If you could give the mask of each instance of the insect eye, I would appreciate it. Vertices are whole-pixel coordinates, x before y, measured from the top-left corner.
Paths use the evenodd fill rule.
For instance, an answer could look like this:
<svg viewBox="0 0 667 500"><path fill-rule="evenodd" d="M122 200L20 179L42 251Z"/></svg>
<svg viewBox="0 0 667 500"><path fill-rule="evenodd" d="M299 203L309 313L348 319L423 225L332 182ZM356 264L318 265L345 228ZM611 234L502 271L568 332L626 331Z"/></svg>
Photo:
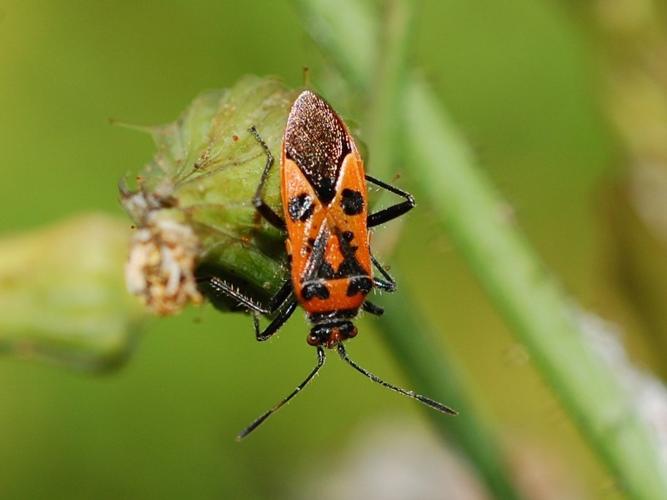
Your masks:
<svg viewBox="0 0 667 500"><path fill-rule="evenodd" d="M316 346L320 345L320 339L316 336L311 333L307 338L307 343L312 346Z"/></svg>
<svg viewBox="0 0 667 500"><path fill-rule="evenodd" d="M341 324L339 328L339 331L342 337L347 338L351 338L357 335L357 330L355 326L351 323L350 322L346 322L346 323Z"/></svg>
<svg viewBox="0 0 667 500"><path fill-rule="evenodd" d="M352 338L356 336L358 332L356 327L352 325L350 325L350 329L349 327L345 335L349 338Z"/></svg>

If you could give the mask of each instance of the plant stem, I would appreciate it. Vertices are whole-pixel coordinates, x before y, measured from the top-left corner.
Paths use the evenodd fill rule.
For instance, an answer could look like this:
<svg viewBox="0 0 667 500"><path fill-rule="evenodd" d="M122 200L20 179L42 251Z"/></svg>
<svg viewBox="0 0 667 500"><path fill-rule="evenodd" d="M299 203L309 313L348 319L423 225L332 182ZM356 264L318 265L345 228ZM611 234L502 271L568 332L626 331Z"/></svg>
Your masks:
<svg viewBox="0 0 667 500"><path fill-rule="evenodd" d="M421 169L414 177L421 180L421 186L439 218L486 289L494 303L529 351L539 370L563 403L586 437L630 497L640 499L663 499L667 483L649 432L631 406L630 398L621 387L615 375L585 343L580 326L574 319L570 300L538 260L517 228L507 222L503 213L505 204L486 179L475 167L468 149L454 128L438 110L438 102L421 81L412 81L407 90L404 115L411 153L415 159L414 165Z"/></svg>
<svg viewBox="0 0 667 500"><path fill-rule="evenodd" d="M409 4L402 0L388 0L385 4L385 19L380 47L381 53L377 63L374 79L370 110L366 121L368 130L367 138L370 155L365 161L370 164L369 170L377 177L388 180L398 166L398 159L400 155L400 124L399 119L401 112L400 96L403 94L408 70L407 60L412 34L413 14Z"/></svg>
<svg viewBox="0 0 667 500"><path fill-rule="evenodd" d="M520 498L513 486L497 438L470 402L460 373L451 359L433 341L435 337L426 327L428 323L415 305L409 303L409 296L404 289L400 294L387 297L383 301L387 306L387 315L380 319L380 327L390 349L405 370L414 386L443 401L453 401L463 417L450 419L431 411L428 412L437 430L445 439L453 441L469 459L495 497L510 500ZM367 122L369 131L368 138L373 174L388 180L402 160L401 131L402 98L408 74L408 55L412 37L413 17L412 5L404 0L388 0L385 4L385 13L378 60L374 78L371 106Z"/></svg>
<svg viewBox="0 0 667 500"><path fill-rule="evenodd" d="M411 302L404 288L398 293L383 296L381 303L388 311L379 320L383 336L393 355L407 374L412 384L427 395L452 406L459 412L459 416L449 418L433 411L427 413L436 429L441 435L454 441L470 460L492 494L499 499L517 499L521 497L514 487L494 430L481 413L469 399L471 394L455 361L438 341L438 333L420 312L418 305Z"/></svg>
<svg viewBox="0 0 667 500"><path fill-rule="evenodd" d="M408 84L403 103L404 133L416 173L411 177L418 179L441 224L447 231L520 341L524 343L544 378L552 387L590 444L629 497L637 499L662 499L667 489L667 479L648 429L632 406L630 396L622 388L616 376L585 343L580 326L571 311L571 301L541 264L519 230L508 222L504 214L506 204L478 169L465 141L460 137L428 87L414 77ZM374 60L378 53L377 45L357 45L350 51L350 44L338 43L370 25L360 1L337 2L335 9L330 7L327 0L303 0L298 2L311 18L329 19L345 11L345 22L321 23L312 28L327 35L317 37L328 54L343 68L348 81L360 91L368 89L372 81L372 67L354 62ZM415 362L405 366L412 374Z"/></svg>

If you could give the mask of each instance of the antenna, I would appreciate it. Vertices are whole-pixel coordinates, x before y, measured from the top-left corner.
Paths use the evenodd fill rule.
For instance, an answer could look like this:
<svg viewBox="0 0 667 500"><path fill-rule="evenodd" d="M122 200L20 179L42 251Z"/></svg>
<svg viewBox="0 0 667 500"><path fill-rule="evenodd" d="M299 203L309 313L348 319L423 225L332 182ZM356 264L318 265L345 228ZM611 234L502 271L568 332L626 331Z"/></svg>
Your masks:
<svg viewBox="0 0 667 500"><path fill-rule="evenodd" d="M301 391L314 377L319 371L324 364L325 360L325 354L324 350L321 346L317 346L317 364L313 370L308 375L290 394L276 404L266 412L260 416L238 434L236 440L240 441L262 424L267 419L274 413L287 403Z"/></svg>
<svg viewBox="0 0 667 500"><path fill-rule="evenodd" d="M356 370L371 380L391 390L399 393L403 395L417 400L427 406L442 413L450 415L458 415L458 412L441 403L422 395L417 394L413 391L409 391L393 385L381 379L372 373L357 364L349 358L342 343L338 343L337 348L340 357Z"/></svg>

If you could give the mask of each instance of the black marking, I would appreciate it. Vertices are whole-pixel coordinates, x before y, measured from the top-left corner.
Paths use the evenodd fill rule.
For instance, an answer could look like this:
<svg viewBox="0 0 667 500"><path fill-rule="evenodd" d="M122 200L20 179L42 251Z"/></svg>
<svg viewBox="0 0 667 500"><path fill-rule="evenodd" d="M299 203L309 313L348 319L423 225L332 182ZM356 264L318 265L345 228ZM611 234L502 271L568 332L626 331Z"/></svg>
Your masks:
<svg viewBox="0 0 667 500"><path fill-rule="evenodd" d="M342 194L340 202L343 210L346 215L357 215L363 212L364 206L364 199L361 193L358 191L346 188L342 192Z"/></svg>
<svg viewBox="0 0 667 500"><path fill-rule="evenodd" d="M339 309L330 311L314 313L309 315L308 318L312 323L338 323L342 320L354 318L358 313L358 309Z"/></svg>
<svg viewBox="0 0 667 500"><path fill-rule="evenodd" d="M301 293L304 300L308 301L316 297L321 299L325 299L329 298L330 294L328 288L321 282L310 282L303 286Z"/></svg>
<svg viewBox="0 0 667 500"><path fill-rule="evenodd" d="M343 260L335 274L334 278L344 278L356 276L368 276L368 271L364 269L358 261L355 254L358 249L358 246L351 245L355 235L349 231L345 231L338 234L341 251L343 256Z"/></svg>
<svg viewBox="0 0 667 500"><path fill-rule="evenodd" d="M328 178L324 178L320 181L320 185L317 190L318 196L324 204L329 204L335 196L336 193L335 188L335 180ZM336 176L338 175L336 172Z"/></svg>
<svg viewBox="0 0 667 500"><path fill-rule="evenodd" d="M320 267L317 273L318 278L327 280L335 278L335 272L331 264L325 261Z"/></svg>
<svg viewBox="0 0 667 500"><path fill-rule="evenodd" d="M373 281L369 277L363 276L355 276L350 279L346 293L347 297L351 297L360 293L363 295L367 295L371 290L373 285Z"/></svg>
<svg viewBox="0 0 667 500"><path fill-rule="evenodd" d="M311 91L306 90L300 94L293 104L286 125L284 139L286 157L294 161L306 177L317 193L319 200L328 205L335 196L335 187L343 160L352 150L350 139L345 126L340 118L328 103Z"/></svg>
<svg viewBox="0 0 667 500"><path fill-rule="evenodd" d="M326 260L326 250L330 233L326 222L312 245L312 251L301 279L303 283L319 280L326 280L339 279L358 276L362 277L369 276L369 272L361 266L357 259L355 254L358 247L352 244L354 237L354 233L350 231L339 231L337 235L343 259L337 270Z"/></svg>
<svg viewBox="0 0 667 500"><path fill-rule="evenodd" d="M302 193L289 200L288 205L288 212L292 221L296 222L297 220L303 222L307 220L312 216L315 206L311 197L307 193Z"/></svg>
<svg viewBox="0 0 667 500"><path fill-rule="evenodd" d="M315 244L315 239L311 238L308 238L306 244L302 250L302 255L306 255L311 253Z"/></svg>

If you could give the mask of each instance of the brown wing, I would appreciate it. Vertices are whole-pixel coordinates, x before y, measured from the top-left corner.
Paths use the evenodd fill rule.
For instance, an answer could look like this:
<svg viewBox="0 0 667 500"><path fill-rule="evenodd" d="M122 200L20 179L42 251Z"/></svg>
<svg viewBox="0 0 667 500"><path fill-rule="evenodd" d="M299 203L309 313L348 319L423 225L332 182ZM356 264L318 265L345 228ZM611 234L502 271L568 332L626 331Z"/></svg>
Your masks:
<svg viewBox="0 0 667 500"><path fill-rule="evenodd" d="M299 95L293 104L286 125L284 137L284 152L287 159L294 161L314 189L322 203L329 204L336 193L336 185L343 159L351 152L351 139L345 125L328 103L311 91L306 90Z"/></svg>

